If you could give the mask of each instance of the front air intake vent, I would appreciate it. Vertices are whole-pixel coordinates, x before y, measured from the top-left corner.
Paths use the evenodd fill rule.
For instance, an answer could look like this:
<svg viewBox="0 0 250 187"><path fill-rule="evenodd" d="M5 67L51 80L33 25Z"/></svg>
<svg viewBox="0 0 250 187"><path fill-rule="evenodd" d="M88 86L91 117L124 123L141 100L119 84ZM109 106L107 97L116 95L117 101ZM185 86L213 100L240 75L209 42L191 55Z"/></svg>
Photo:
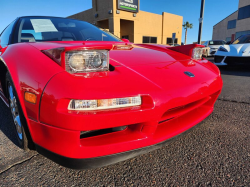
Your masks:
<svg viewBox="0 0 250 187"><path fill-rule="evenodd" d="M98 136L111 133L125 130L128 127L126 126L119 126L121 127L117 127L105 129L98 130L88 131L81 131L80 136L81 139L86 138L97 136Z"/></svg>
<svg viewBox="0 0 250 187"><path fill-rule="evenodd" d="M202 99L185 105L170 109L168 111L164 113L159 123L163 123L170 120L183 115L201 106L211 99L210 95L209 97L206 97Z"/></svg>

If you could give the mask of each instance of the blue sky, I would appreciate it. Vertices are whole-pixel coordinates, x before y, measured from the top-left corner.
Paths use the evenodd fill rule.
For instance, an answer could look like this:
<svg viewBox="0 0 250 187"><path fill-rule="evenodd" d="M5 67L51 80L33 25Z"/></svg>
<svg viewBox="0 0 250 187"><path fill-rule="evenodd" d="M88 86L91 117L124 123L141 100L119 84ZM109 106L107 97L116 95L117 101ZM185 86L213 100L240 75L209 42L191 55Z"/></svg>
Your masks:
<svg viewBox="0 0 250 187"><path fill-rule="evenodd" d="M0 32L12 21L18 16L37 15L56 16L61 17L65 17L82 11L88 9L92 7L92 0L0 0L0 10L1 14L0 19ZM163 12L171 13L183 16L183 21L188 21L193 24L193 29L189 30L188 31L187 43L191 43L197 41L198 37L198 32L199 24L198 20L200 15L201 0L140 0L140 10L160 14ZM239 0L206 0L205 5L204 19L202 36L202 40L208 40L212 38L212 34L213 26L220 21L232 13L237 10ZM184 31L183 29L182 40L184 42Z"/></svg>

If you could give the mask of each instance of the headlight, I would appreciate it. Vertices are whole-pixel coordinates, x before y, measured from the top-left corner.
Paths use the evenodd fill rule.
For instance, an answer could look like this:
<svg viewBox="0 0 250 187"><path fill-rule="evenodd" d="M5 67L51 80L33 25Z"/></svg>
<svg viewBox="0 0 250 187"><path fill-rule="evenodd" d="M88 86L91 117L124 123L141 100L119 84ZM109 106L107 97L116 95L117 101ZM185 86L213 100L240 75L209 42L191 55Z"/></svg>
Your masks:
<svg viewBox="0 0 250 187"><path fill-rule="evenodd" d="M108 71L109 69L109 58L108 54L109 54L107 50L88 50L84 51L69 51L65 53L65 63L66 71L68 71L70 73L78 73L91 72L104 71Z"/></svg>
<svg viewBox="0 0 250 187"><path fill-rule="evenodd" d="M192 52L192 59L199 60L202 58L203 50L203 48L194 48Z"/></svg>
<svg viewBox="0 0 250 187"><path fill-rule="evenodd" d="M117 108L128 107L141 105L141 98L140 96L136 96L136 97L117 98L111 99L92 100L71 100L68 107L68 110L99 110Z"/></svg>
<svg viewBox="0 0 250 187"><path fill-rule="evenodd" d="M218 51L227 52L229 51L223 47L220 47L218 50Z"/></svg>
<svg viewBox="0 0 250 187"><path fill-rule="evenodd" d="M76 72L79 71L84 71L85 67L86 69L86 64L84 56L81 54L76 53L74 54L73 54L70 56L68 61L70 62L68 64L71 69Z"/></svg>

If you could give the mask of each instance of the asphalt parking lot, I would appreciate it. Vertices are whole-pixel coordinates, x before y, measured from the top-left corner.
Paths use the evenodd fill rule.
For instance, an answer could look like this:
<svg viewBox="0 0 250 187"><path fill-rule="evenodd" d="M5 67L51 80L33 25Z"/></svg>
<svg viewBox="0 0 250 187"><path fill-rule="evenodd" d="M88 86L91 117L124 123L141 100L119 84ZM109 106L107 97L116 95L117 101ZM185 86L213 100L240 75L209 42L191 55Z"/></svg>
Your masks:
<svg viewBox="0 0 250 187"><path fill-rule="evenodd" d="M177 138L162 148L126 161L98 169L78 171L65 168L36 153L35 151L25 152L18 148L11 122L11 117L7 108L1 100L0 103L0 186L80 186L183 186L250 186L250 78L250 67L241 66L237 67L221 68L222 77L224 82L223 90L215 106L214 113L196 127L189 132Z"/></svg>

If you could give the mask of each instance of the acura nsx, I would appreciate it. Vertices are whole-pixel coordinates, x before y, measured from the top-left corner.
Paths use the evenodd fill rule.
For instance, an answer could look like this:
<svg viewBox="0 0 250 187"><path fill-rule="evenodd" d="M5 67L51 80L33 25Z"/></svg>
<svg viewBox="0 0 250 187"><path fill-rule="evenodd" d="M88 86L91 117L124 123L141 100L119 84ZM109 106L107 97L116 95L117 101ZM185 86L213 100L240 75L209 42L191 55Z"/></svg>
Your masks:
<svg viewBox="0 0 250 187"><path fill-rule="evenodd" d="M20 17L13 21L0 35L0 97L10 110L19 144L24 149L34 149L54 161L66 167L79 169L100 167L118 162L155 149L161 146L168 140L186 131L202 121L212 113L214 104L222 89L222 81L219 69L213 64L202 57L203 46L195 44L175 47L157 44L134 44L125 39L121 40L112 34L89 23L72 19L38 16L29 16L27 17Z"/></svg>

